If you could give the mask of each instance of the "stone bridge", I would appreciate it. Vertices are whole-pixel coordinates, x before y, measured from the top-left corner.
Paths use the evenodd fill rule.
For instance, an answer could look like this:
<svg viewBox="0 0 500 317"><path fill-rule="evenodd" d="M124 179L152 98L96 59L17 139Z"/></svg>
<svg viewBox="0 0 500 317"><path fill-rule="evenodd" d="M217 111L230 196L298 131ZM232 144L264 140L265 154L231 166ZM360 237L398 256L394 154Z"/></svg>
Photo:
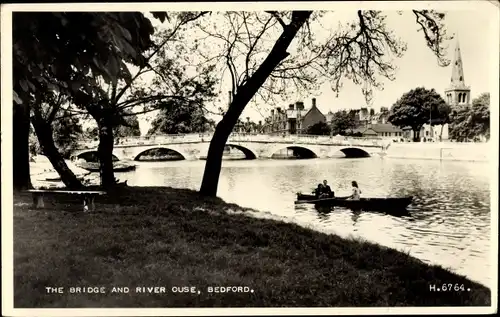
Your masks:
<svg viewBox="0 0 500 317"><path fill-rule="evenodd" d="M301 135L289 135L283 136L271 135L231 134L225 145L237 149L244 153L246 159L270 159L275 154L285 149L289 149L303 153L304 157L315 158L325 158L342 156L349 157L366 157L383 153L388 145L382 139L368 138L360 138ZM195 160L206 157L212 134L186 134L184 135L164 135L148 137L132 137L118 140L118 144L114 145L113 154L120 160L138 160L140 156L149 150L162 148L174 151L181 155L185 160ZM98 141L90 140L80 143L80 148L72 153L72 157L77 158L86 153L97 151Z"/></svg>

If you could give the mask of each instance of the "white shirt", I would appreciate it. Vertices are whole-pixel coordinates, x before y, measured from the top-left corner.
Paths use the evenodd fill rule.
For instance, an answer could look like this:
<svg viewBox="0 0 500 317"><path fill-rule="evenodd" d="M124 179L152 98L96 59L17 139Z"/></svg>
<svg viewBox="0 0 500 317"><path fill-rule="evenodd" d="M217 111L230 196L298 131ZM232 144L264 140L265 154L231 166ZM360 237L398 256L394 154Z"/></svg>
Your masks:
<svg viewBox="0 0 500 317"><path fill-rule="evenodd" d="M352 199L355 200L359 200L360 198L361 190L359 188L355 187L353 187L352 190Z"/></svg>

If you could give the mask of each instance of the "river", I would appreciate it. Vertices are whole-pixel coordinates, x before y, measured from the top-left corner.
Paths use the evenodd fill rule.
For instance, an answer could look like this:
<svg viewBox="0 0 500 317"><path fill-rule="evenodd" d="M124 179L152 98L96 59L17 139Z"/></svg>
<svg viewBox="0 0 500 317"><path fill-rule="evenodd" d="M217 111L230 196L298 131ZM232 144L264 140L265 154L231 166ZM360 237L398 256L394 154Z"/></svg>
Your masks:
<svg viewBox="0 0 500 317"><path fill-rule="evenodd" d="M487 163L445 162L430 160L387 159L374 157L358 159L261 160L224 161L219 182L218 196L229 202L260 210L263 217L267 215L303 225L323 232L358 237L406 252L428 263L437 264L489 286L491 282L491 266L490 247L492 238L490 222L490 171ZM338 196L350 194L350 181L356 180L365 197L399 197L407 195L414 195L414 203L409 207L410 215L401 217L369 212L355 213L347 209L337 208L330 213L320 213L312 206L294 206L296 191L307 193L323 179L327 179ZM182 188L199 189L206 161L176 161L172 162L139 162L136 171L125 173L117 173L117 178L128 181L128 185L145 186L168 186Z"/></svg>

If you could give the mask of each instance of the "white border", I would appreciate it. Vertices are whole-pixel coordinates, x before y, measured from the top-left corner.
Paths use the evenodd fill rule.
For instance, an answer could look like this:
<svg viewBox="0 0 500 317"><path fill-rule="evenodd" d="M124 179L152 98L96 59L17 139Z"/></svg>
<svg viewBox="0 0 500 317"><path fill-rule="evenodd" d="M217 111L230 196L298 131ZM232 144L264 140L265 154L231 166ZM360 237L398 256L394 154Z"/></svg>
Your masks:
<svg viewBox="0 0 500 317"><path fill-rule="evenodd" d="M194 3L107 3L90 4L86 3L63 4L59 3L49 4L10 4L1 6L1 92L2 101L1 118L1 142L2 158L1 162L2 206L2 314L9 316L87 316L91 315L110 316L129 316L190 315L194 316L211 315L306 315L313 314L317 315L410 314L432 313L437 314L485 314L497 312L498 282L498 259L498 145L499 66L500 57L499 11L498 3L487 1L407 1L403 2L353 1L349 2L272 2L216 3L212 2ZM380 10L398 10L431 8L437 10L495 10L495 20L492 24L493 31L491 39L484 39L491 43L492 59L489 77L491 100L491 170L492 174L491 191L491 226L492 230L491 241L491 275L492 307L431 307L407 308L220 308L146 309L142 308L114 309L13 309L13 257L12 142L12 38L11 30L12 11L169 11L192 10L195 6L197 10L225 11L230 10L261 10L274 9L287 10L296 9L335 10L375 9Z"/></svg>

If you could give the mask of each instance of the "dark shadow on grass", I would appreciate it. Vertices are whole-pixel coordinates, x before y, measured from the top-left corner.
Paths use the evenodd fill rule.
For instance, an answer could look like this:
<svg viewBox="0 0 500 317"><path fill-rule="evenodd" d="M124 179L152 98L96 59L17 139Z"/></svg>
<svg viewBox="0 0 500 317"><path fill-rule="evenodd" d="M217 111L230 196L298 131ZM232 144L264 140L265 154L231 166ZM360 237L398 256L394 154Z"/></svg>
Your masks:
<svg viewBox="0 0 500 317"><path fill-rule="evenodd" d="M490 289L437 266L431 266L406 254L376 244L324 234L292 224L250 217L247 210L218 198L206 198L191 190L165 187L124 187L117 189L113 197L96 197L97 211L93 214L83 214L79 209L80 200L67 197L47 197L47 208L34 211L29 204L31 196L17 192L14 197L14 253L15 275L14 299L16 308L81 307L340 307L409 306L490 306ZM109 291L105 294L47 294L43 287L55 285L64 287L92 285L103 286ZM168 294L148 294L132 292L128 294L109 293L112 286L125 286L133 290L140 286L166 286ZM234 285L247 286L254 289L254 293L208 294L207 286L223 286ZM429 290L430 284L439 285L444 283L464 284L471 292L442 292L438 294ZM170 294L171 286L193 285L202 291L200 295L184 294Z"/></svg>

